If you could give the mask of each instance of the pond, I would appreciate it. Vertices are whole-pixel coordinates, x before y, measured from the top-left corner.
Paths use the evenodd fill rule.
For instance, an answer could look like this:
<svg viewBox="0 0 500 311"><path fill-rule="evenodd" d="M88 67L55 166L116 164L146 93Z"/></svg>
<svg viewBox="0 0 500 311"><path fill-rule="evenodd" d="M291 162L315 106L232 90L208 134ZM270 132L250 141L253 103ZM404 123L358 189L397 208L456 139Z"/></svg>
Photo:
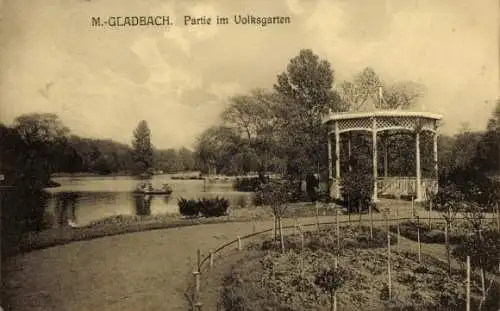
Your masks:
<svg viewBox="0 0 500 311"><path fill-rule="evenodd" d="M172 179L171 175L155 175L151 181L155 188L160 188L164 183L168 183L174 191L170 196L154 195L150 196L134 195L132 192L140 181L128 176L114 177L61 177L52 179L62 185L60 187L47 189L50 195L45 215L51 219L51 226L64 226L70 222L78 226L83 226L92 222L109 217L121 215L141 215L178 214L177 200L182 197L188 199L197 199L203 197L223 197L229 200L231 206L237 206L244 202L251 203L252 194L234 191L231 182L225 181L186 180Z"/></svg>

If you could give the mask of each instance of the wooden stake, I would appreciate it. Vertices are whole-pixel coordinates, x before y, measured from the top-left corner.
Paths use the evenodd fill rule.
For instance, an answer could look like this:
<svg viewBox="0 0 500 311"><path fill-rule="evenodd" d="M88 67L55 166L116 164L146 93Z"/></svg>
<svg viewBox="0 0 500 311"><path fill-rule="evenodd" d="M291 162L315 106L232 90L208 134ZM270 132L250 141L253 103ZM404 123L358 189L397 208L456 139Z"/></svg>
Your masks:
<svg viewBox="0 0 500 311"><path fill-rule="evenodd" d="M334 291L333 300L333 310L336 311L337 311L337 295L336 291ZM336 271L335 273L337 274L338 273L337 268L338 270L338 260L336 256L334 259L334 267Z"/></svg>
<svg viewBox="0 0 500 311"><path fill-rule="evenodd" d="M391 253L390 234L388 230L387 236L387 240L388 244L387 243L388 261L387 259L388 265L388 282L389 300L393 299L392 298L392 289L391 270Z"/></svg>
<svg viewBox="0 0 500 311"><path fill-rule="evenodd" d="M470 256L467 256L467 270L466 289L466 311L470 311L470 289Z"/></svg>
<svg viewBox="0 0 500 311"><path fill-rule="evenodd" d="M196 271L200 272L201 270L201 253L200 249L197 249L197 268L198 270Z"/></svg>
<svg viewBox="0 0 500 311"><path fill-rule="evenodd" d="M316 222L318 234L320 231L319 218L319 214L318 205L319 204L315 203L316 217Z"/></svg>
<svg viewBox="0 0 500 311"><path fill-rule="evenodd" d="M412 220L414 220L415 215L414 202L414 198L412 195L411 200L411 204L412 216Z"/></svg>
<svg viewBox="0 0 500 311"><path fill-rule="evenodd" d="M199 296L200 288L200 273L198 271L194 271L193 274L193 275L195 279L195 290L194 295L195 301L197 301Z"/></svg>
<svg viewBox="0 0 500 311"><path fill-rule="evenodd" d="M300 227L299 230L300 229L301 245L301 250L304 251L304 236L303 231Z"/></svg>
<svg viewBox="0 0 500 311"><path fill-rule="evenodd" d="M497 229L500 233L500 219L499 204L500 203L496 202L496 215L497 225Z"/></svg>
<svg viewBox="0 0 500 311"><path fill-rule="evenodd" d="M399 214L397 206L395 210L396 214L397 224L396 223L397 229L397 253L400 253L400 227Z"/></svg>
<svg viewBox="0 0 500 311"><path fill-rule="evenodd" d="M373 240L373 217L372 210L372 206L370 203L369 207L369 211L370 225L370 239Z"/></svg>
<svg viewBox="0 0 500 311"><path fill-rule="evenodd" d="M450 277L452 272L451 269L451 264L450 249L448 233L449 224L447 219L446 221L445 226L445 240L446 254L448 269L448 273Z"/></svg>
<svg viewBox="0 0 500 311"><path fill-rule="evenodd" d="M278 217L279 229L280 238L281 250L284 255L285 251L284 238L283 234L282 225L282 221L281 216L279 219Z"/></svg>
<svg viewBox="0 0 500 311"><path fill-rule="evenodd" d="M482 296L481 303L483 303L485 301L486 297L486 286L485 282L486 282L485 278L485 274L484 269L482 266L480 269L481 284Z"/></svg>
<svg viewBox="0 0 500 311"><path fill-rule="evenodd" d="M209 256L210 256L209 259L209 264L210 270L212 270L214 261L214 257L213 259L214 256L213 251L210 251Z"/></svg>
<svg viewBox="0 0 500 311"><path fill-rule="evenodd" d="M429 200L429 206L428 221L429 230L432 230L432 223L431 219L432 207L432 200Z"/></svg>
<svg viewBox="0 0 500 311"><path fill-rule="evenodd" d="M237 247L238 251L241 251L242 249L242 244L240 236L238 236L237 239Z"/></svg>
<svg viewBox="0 0 500 311"><path fill-rule="evenodd" d="M449 206L448 209L448 214L447 218L448 217L449 228L451 231L452 227L451 214L451 206Z"/></svg>
<svg viewBox="0 0 500 311"><path fill-rule="evenodd" d="M252 232L255 233L256 232L256 228L255 221L252 221Z"/></svg>
<svg viewBox="0 0 500 311"><path fill-rule="evenodd" d="M340 254L340 226L338 218L339 218L339 210L337 210L336 213L336 224L337 246L337 253Z"/></svg>
<svg viewBox="0 0 500 311"><path fill-rule="evenodd" d="M277 220L275 215L273 215L274 223L273 230L274 240L276 243L277 235Z"/></svg>
<svg viewBox="0 0 500 311"><path fill-rule="evenodd" d="M298 219L294 218L293 233L293 235L296 235L297 233L297 220Z"/></svg>
<svg viewBox="0 0 500 311"><path fill-rule="evenodd" d="M420 230L419 226L420 224L419 220L419 216L416 216L417 220L417 235L418 251L418 262L421 263L421 249L420 234Z"/></svg>

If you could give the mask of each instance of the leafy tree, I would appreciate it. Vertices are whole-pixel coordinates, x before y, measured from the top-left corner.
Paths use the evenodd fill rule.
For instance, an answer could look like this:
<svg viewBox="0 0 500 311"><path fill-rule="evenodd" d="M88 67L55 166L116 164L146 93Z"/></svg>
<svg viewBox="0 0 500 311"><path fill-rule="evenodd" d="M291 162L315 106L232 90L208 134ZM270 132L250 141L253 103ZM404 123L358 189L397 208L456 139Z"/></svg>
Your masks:
<svg viewBox="0 0 500 311"><path fill-rule="evenodd" d="M138 173L143 173L148 171L153 168L153 146L151 142L151 132L146 121L142 119L134 131L134 140L132 141L133 153L133 158L135 165L135 171Z"/></svg>
<svg viewBox="0 0 500 311"><path fill-rule="evenodd" d="M234 155L238 153L240 143L240 138L233 128L225 126L213 126L202 133L198 139L195 156L203 173L212 172L215 170L219 173L234 174L238 172L238 168L242 164L234 161Z"/></svg>
<svg viewBox="0 0 500 311"><path fill-rule="evenodd" d="M333 90L334 74L329 62L321 59L309 49L302 49L297 57L291 59L285 71L278 76L277 82L274 87L279 99L277 110L277 124L280 131L280 145L284 147L282 156L286 159L288 175L300 181L305 174L324 170L327 165L326 151L327 141L326 129L322 126L322 117L330 110L338 111L342 110L341 102L338 96Z"/></svg>
<svg viewBox="0 0 500 311"><path fill-rule="evenodd" d="M13 127L20 135L23 140L28 144L44 143L45 144L54 144L67 139L67 135L69 134L69 130L62 122L56 114L48 113L32 113L19 116L15 119Z"/></svg>
<svg viewBox="0 0 500 311"><path fill-rule="evenodd" d="M498 175L500 170L500 100L497 100L492 116L488 121L486 131L477 145L477 152L475 161L479 164L481 170L487 173Z"/></svg>
<svg viewBox="0 0 500 311"><path fill-rule="evenodd" d="M156 168L164 171L165 172L179 172L183 170L183 164L181 160L177 151L171 148L172 149L160 150L156 150L155 155L155 162Z"/></svg>
<svg viewBox="0 0 500 311"><path fill-rule="evenodd" d="M67 146L67 139L69 134L69 130L55 114L45 113L33 113L22 115L16 118L12 127L24 143L27 149L22 165L19 167L24 167L24 171L30 171L33 177L30 184L36 188L40 189L49 184L50 174L58 170L59 165L63 162L64 152Z"/></svg>
<svg viewBox="0 0 500 311"><path fill-rule="evenodd" d="M354 138L354 145L359 147L353 155L351 161L352 170L345 173L341 181L341 193L344 200L343 205L349 209L349 212L356 212L360 213L368 208L372 198L373 192L373 181L371 157L371 149L367 143L367 139L362 135L356 135Z"/></svg>
<svg viewBox="0 0 500 311"><path fill-rule="evenodd" d="M230 105L221 115L224 124L233 129L236 134L240 136L239 145L240 145L239 152L235 155L235 159L243 162L242 172L257 171L263 174L274 166L279 162L278 147L276 132L277 114L276 116L277 96L271 92L260 89L251 91L249 95L240 95L230 98Z"/></svg>
<svg viewBox="0 0 500 311"><path fill-rule="evenodd" d="M181 165L181 170L184 171L190 171L194 169L195 165L194 157L192 151L184 147L178 151L178 159Z"/></svg>

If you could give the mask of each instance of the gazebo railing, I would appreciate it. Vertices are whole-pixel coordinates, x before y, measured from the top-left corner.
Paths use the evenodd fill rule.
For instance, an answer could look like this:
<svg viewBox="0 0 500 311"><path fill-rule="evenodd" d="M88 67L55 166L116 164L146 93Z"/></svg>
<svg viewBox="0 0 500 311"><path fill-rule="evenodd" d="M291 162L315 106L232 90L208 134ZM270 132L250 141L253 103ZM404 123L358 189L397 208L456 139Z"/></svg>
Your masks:
<svg viewBox="0 0 500 311"><path fill-rule="evenodd" d="M377 186L379 194L398 195L416 195L417 177L401 177L397 176L395 177L379 177L377 180ZM437 180L430 178L421 178L421 184L422 194L424 199L428 197L428 191L437 191Z"/></svg>

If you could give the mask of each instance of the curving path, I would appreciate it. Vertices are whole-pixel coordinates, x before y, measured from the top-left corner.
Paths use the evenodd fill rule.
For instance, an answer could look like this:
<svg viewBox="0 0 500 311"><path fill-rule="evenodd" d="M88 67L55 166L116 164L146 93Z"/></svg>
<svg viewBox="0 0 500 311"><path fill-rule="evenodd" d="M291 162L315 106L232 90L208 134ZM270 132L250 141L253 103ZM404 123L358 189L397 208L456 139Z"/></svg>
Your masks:
<svg viewBox="0 0 500 311"><path fill-rule="evenodd" d="M247 223L229 223L202 225L134 233L83 241L32 252L8 259L3 265L2 277L4 284L3 306L5 310L18 310L29 311L40 310L69 311L104 310L108 311L167 310L187 310L184 295L196 261L196 252L199 247L203 254L238 236L252 233L253 223ZM273 220L255 222L256 231L272 228ZM333 216L321 216L320 222L335 221ZM316 218L301 218L300 223L314 223ZM285 219L285 224L292 225L292 219Z"/></svg>

